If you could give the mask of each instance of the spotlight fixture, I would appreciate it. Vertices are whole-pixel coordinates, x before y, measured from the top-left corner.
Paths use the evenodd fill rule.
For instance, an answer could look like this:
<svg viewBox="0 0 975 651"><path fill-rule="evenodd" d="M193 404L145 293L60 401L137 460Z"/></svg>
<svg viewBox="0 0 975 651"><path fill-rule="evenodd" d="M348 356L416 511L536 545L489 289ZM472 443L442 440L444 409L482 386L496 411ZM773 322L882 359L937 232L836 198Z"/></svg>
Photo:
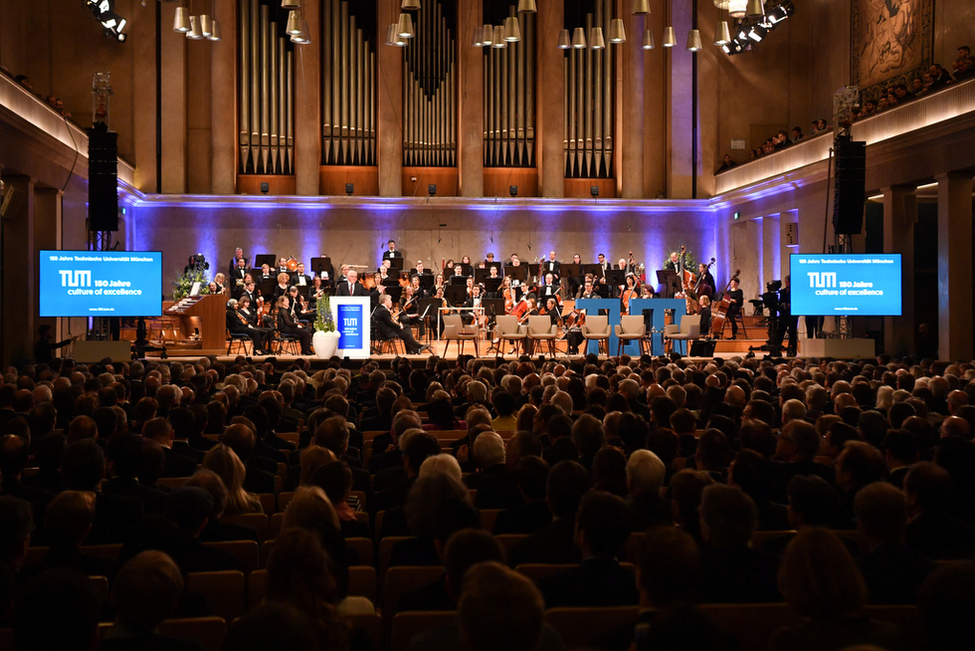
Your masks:
<svg viewBox="0 0 975 651"><path fill-rule="evenodd" d="M472 46L476 48L484 47L484 43L481 41L482 27L474 27L473 31Z"/></svg>
<svg viewBox="0 0 975 651"><path fill-rule="evenodd" d="M301 20L297 10L290 10L288 16L286 26L286 33L292 36L301 34Z"/></svg>
<svg viewBox="0 0 975 651"><path fill-rule="evenodd" d="M491 46L493 43L494 30L492 25L488 24L484 24L482 28L482 32L480 40L483 46Z"/></svg>
<svg viewBox="0 0 975 651"><path fill-rule="evenodd" d="M774 25L786 19L795 13L795 7L791 0L780 5L768 13L768 18L769 22Z"/></svg>
<svg viewBox="0 0 975 651"><path fill-rule="evenodd" d="M411 14L403 12L399 14L398 25L398 34L401 38L406 39L412 38L414 35L413 21L412 20Z"/></svg>
<svg viewBox="0 0 975 651"><path fill-rule="evenodd" d="M397 23L393 23L388 26L387 31L386 45L400 47L404 47L406 44L406 40L399 36Z"/></svg>
<svg viewBox="0 0 975 651"><path fill-rule="evenodd" d="M643 50L652 50L655 46L653 34L650 29L646 29L644 32L641 46Z"/></svg>
<svg viewBox="0 0 975 651"><path fill-rule="evenodd" d="M509 192L510 196L514 197L518 195L518 186L516 185L510 185L509 188Z"/></svg>
<svg viewBox="0 0 975 651"><path fill-rule="evenodd" d="M590 187L590 193L591 197L595 199L599 196L599 187L595 185L594 185Z"/></svg>
<svg viewBox="0 0 975 651"><path fill-rule="evenodd" d="M508 44L504 37L504 27L500 25L493 27L492 47L499 49L507 48Z"/></svg>
<svg viewBox="0 0 975 651"><path fill-rule="evenodd" d="M768 33L768 29L765 28L760 25L756 25L748 32L748 37L756 42L761 42L765 37Z"/></svg>
<svg viewBox="0 0 975 651"><path fill-rule="evenodd" d="M105 36L121 42L126 41L127 35L122 32L127 23L126 19L118 15L114 10L114 6L115 0L86 0L86 4L97 21L101 24Z"/></svg>
<svg viewBox="0 0 975 651"><path fill-rule="evenodd" d="M347 195L352 195L354 192L354 184L352 183L346 183L345 186L345 191Z"/></svg>
<svg viewBox="0 0 975 651"><path fill-rule="evenodd" d="M428 193L431 197L432 196L436 195L437 191L437 185L435 184L429 184L428 187Z"/></svg>
<svg viewBox="0 0 975 651"><path fill-rule="evenodd" d="M722 20L718 22L715 32L715 37L714 44L718 46L722 46L730 42L731 40L729 27L727 21Z"/></svg>
<svg viewBox="0 0 975 651"><path fill-rule="evenodd" d="M735 18L743 18L746 14L748 0L729 0L728 3L727 9L730 15Z"/></svg>
<svg viewBox="0 0 975 651"><path fill-rule="evenodd" d="M569 49L572 47L569 33L568 29L562 29L560 35L558 45L559 49Z"/></svg>
<svg viewBox="0 0 975 651"><path fill-rule="evenodd" d="M175 11L173 31L180 33L188 33L190 30L189 11L187 7L183 6L178 6Z"/></svg>

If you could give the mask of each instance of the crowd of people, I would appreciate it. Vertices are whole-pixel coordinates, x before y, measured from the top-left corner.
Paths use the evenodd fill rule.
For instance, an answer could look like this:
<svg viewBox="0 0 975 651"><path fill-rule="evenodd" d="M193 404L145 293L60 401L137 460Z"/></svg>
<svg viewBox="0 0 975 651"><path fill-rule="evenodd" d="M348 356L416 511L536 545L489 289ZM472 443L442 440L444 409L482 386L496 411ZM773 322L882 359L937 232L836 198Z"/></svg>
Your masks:
<svg viewBox="0 0 975 651"><path fill-rule="evenodd" d="M975 76L975 64L972 60L970 46L964 45L958 48L956 57L949 70L937 63L933 63L926 72L911 79L909 83L899 82L891 84L877 99L864 98L854 113L854 121L861 120L891 108L930 94L950 85L964 81ZM791 130L791 134L785 130L781 130L769 138L759 147L749 151L749 160L754 160L774 153L800 141L804 138L818 135L832 130L826 119L820 118L811 121L809 134L803 134L801 127L797 126ZM723 173L739 164L727 153L716 173Z"/></svg>
<svg viewBox="0 0 975 651"><path fill-rule="evenodd" d="M543 619L546 608L638 605L640 619L591 643L599 649L656 648L727 648L727 640L697 604L785 602L804 622L775 633L770 649L839 649L855 643L899 649L903 641L896 628L863 615L867 604L917 604L931 648L960 648L975 590L972 565L938 569L939 560L971 560L975 544L975 364L887 358L855 362L742 358L695 363L676 358L584 358L567 363L521 360L494 365L462 355L454 362L429 357L421 368L400 357L386 371L370 360L354 373L335 360L314 374L304 358L284 368L247 359L78 364L68 359L4 371L0 403L0 623L10 627L20 649L91 649L98 620L113 620L101 649L194 648L164 639L155 630L166 617L207 615L212 605L185 587L187 573L240 568L236 557L205 545L206 541L257 540L257 530L225 519L263 510L259 495L277 492L275 476L284 465L283 490L294 492L268 560L265 601L231 626L225 649L293 648L298 649L366 649L369 641L342 616L374 609L368 600L348 594L348 566L373 562L346 549L347 537L407 536L391 550L390 565L443 566L441 579L400 597L397 610L457 610L457 624L427 631L413 640L413 649L559 649L563 643ZM533 582L511 569L526 563L567 563L572 567ZM112 583L110 603L98 604L84 576L103 575ZM123 543L117 564L86 554L86 545ZM493 531L482 530L481 509L498 509ZM494 537L501 533L525 536L506 551ZM625 548L632 532L645 532L638 554ZM41 562L27 564L31 548L49 547ZM188 478L177 490L163 488L163 477ZM619 563L624 557L638 566L636 575ZM384 514L381 532L372 528L380 511Z"/></svg>
<svg viewBox="0 0 975 651"><path fill-rule="evenodd" d="M33 88L28 76L23 74L14 75L0 66L0 71L13 78L15 82L38 97L54 110L60 114L66 119L71 120L73 115L70 112L65 110L63 102L61 99L53 95L44 96Z"/></svg>

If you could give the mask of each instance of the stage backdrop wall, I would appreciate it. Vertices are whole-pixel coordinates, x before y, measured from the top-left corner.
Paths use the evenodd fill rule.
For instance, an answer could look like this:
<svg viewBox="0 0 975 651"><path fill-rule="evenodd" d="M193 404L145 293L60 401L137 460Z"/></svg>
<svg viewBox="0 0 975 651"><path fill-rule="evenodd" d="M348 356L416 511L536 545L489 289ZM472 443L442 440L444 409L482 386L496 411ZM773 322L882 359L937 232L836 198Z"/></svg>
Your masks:
<svg viewBox="0 0 975 651"><path fill-rule="evenodd" d="M315 256L328 255L336 267L343 262L377 267L389 238L396 239L411 268L421 259L427 267L439 267L444 257L459 261L464 254L477 261L489 250L500 260L516 252L525 263L555 250L560 261L569 261L578 252L585 262L593 262L601 251L613 262L632 253L651 272L661 267L668 251L684 244L697 261L716 255L715 214L704 202L670 202L636 206L624 201L583 203L556 202L463 204L456 200L368 202L340 200L327 204L316 201L266 201L236 197L181 200L158 197L133 205L126 223L126 249L164 251L164 279L168 281L193 253L203 253L212 264L211 273L226 269L237 245L243 248L248 257L263 253L296 258L307 263ZM720 278L728 272L720 260L713 273Z"/></svg>

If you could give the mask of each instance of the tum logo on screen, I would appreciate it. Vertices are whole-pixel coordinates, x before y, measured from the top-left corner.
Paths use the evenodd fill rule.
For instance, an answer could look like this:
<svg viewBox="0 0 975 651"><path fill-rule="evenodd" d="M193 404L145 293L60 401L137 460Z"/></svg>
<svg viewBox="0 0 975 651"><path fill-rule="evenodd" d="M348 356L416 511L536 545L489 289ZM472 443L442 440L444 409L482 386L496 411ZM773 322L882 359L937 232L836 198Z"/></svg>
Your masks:
<svg viewBox="0 0 975 651"><path fill-rule="evenodd" d="M90 270L58 270L61 277L61 287L90 287L92 283Z"/></svg>
<svg viewBox="0 0 975 651"><path fill-rule="evenodd" d="M810 284L809 286L813 288L835 288L837 285L837 277L835 272L807 272L807 276L809 277Z"/></svg>

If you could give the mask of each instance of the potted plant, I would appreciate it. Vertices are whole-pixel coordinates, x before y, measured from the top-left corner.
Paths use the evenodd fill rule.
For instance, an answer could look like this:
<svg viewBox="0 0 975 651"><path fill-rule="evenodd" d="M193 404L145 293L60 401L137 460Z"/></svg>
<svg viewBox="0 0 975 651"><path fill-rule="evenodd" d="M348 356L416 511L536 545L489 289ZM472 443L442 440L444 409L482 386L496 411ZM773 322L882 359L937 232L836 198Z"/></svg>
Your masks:
<svg viewBox="0 0 975 651"><path fill-rule="evenodd" d="M316 318L314 322L313 348L317 357L321 359L330 359L336 352L340 335L336 328L335 321L331 309L329 296L326 294L319 298L316 305Z"/></svg>
<svg viewBox="0 0 975 651"><path fill-rule="evenodd" d="M209 294L208 279L204 271L198 268L194 268L189 270L177 271L173 281L173 300L178 301L189 295L193 285L197 282L201 282L201 294Z"/></svg>

